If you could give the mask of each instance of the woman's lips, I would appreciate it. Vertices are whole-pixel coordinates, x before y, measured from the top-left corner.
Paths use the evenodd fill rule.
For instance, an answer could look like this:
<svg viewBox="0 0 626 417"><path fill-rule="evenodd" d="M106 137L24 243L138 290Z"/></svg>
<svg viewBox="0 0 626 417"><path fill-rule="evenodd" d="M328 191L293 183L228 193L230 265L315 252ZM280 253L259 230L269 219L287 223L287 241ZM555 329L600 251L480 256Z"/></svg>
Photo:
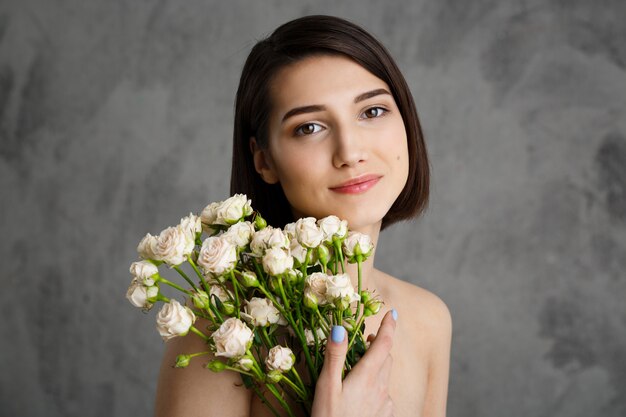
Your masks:
<svg viewBox="0 0 626 417"><path fill-rule="evenodd" d="M380 180L381 176L371 176L367 176L353 180L348 181L343 185L336 187L329 188L332 190L341 193L350 194L357 194L362 193L368 190L374 186Z"/></svg>

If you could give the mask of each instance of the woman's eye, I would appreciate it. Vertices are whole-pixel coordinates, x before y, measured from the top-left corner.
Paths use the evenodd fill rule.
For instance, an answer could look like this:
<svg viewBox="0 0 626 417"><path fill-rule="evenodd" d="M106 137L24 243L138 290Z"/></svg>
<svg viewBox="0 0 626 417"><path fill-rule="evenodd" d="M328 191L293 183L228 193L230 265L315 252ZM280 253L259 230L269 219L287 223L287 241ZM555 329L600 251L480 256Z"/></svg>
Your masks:
<svg viewBox="0 0 626 417"><path fill-rule="evenodd" d="M387 111L385 108L381 107L371 107L363 112L363 115L365 115L365 118L375 118L384 115Z"/></svg>
<svg viewBox="0 0 626 417"><path fill-rule="evenodd" d="M295 133L300 136L304 135L308 135L319 132L321 130L321 126L315 123L308 123L303 125L302 125L296 129Z"/></svg>

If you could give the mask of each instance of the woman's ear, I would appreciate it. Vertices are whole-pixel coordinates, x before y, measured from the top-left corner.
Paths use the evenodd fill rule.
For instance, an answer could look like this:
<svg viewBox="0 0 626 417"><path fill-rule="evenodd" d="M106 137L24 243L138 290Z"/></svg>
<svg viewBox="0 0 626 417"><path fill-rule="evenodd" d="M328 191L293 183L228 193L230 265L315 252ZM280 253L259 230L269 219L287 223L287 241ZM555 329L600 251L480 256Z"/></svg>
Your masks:
<svg viewBox="0 0 626 417"><path fill-rule="evenodd" d="M272 159L268 151L260 148L257 143L255 137L251 137L249 142L250 146L250 150L253 156L254 165L257 172L266 183L271 184L276 184L278 181L278 177L274 168Z"/></svg>

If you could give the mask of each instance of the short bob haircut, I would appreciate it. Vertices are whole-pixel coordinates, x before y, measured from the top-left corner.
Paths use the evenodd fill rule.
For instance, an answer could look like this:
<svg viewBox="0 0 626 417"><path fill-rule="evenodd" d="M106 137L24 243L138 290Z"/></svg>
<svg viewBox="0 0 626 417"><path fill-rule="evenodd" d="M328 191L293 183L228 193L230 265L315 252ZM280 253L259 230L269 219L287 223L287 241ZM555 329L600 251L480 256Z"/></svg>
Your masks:
<svg viewBox="0 0 626 417"><path fill-rule="evenodd" d="M235 102L234 135L231 181L231 194L243 193L252 199L253 207L260 212L270 225L281 228L287 223L294 221L291 207L284 194L280 183L267 184L256 171L250 146L250 138L255 136L260 149L267 149L269 135L267 123L271 110L269 89L274 75L282 68L305 58L318 55L341 55L351 59L388 84L403 119L408 140L409 170L407 181L402 191L382 221L381 230L396 222L416 217L426 209L429 196L429 166L426 148L414 102L406 81L389 53L382 44L362 28L346 20L331 16L313 15L299 18L281 25L268 37L258 42L252 49L243 67Z"/></svg>

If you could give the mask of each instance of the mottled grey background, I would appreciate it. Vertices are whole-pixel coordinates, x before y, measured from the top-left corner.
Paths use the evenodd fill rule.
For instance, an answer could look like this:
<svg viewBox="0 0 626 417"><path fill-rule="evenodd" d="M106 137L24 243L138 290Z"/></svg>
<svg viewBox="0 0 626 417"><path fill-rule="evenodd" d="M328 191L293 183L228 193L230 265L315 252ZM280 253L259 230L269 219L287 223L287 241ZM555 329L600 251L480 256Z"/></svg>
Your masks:
<svg viewBox="0 0 626 417"><path fill-rule="evenodd" d="M332 14L353 19L381 39L395 56L412 89L422 119L433 165L433 194L429 211L420 221L392 228L382 236L377 264L386 271L436 292L447 302L454 319L449 416L552 416L626 416L626 23L625 1L471 1L467 0L283 2L279 1L5 0L0 5L0 223L1 229L0 416L149 416L152 412L156 380L163 345L153 327L154 311L145 316L131 307L124 297L136 245L141 236L177 222L181 216L228 195L233 100L241 67L253 43L287 20L307 14Z"/></svg>

